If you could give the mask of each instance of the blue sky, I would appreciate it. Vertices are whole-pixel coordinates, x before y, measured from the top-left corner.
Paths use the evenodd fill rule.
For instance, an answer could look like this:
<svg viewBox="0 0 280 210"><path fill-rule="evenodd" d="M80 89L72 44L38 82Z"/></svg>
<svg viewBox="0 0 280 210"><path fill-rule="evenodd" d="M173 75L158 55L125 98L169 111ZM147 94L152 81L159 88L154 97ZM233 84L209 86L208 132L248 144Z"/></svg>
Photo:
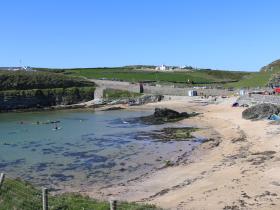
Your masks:
<svg viewBox="0 0 280 210"><path fill-rule="evenodd" d="M280 1L273 0L124 0L6 0L1 0L0 5L0 66L19 66L21 60L23 65L46 67L81 67L118 66L134 64L144 64L191 65L197 67L221 69L246 70L250 71L257 70L262 66L280 57L280 29L279 25L280 15L279 11Z"/></svg>

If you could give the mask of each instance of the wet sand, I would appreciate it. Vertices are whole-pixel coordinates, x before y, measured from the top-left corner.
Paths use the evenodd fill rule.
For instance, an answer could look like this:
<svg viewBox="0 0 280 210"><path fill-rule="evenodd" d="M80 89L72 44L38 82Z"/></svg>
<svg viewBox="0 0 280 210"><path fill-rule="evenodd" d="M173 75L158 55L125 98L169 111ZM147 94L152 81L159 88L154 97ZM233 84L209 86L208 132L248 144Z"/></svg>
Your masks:
<svg viewBox="0 0 280 210"><path fill-rule="evenodd" d="M199 137L207 137L211 140L203 144L193 151L189 159L179 165L162 169L157 171L119 185L112 186L95 191L94 186L89 188L85 193L91 196L105 199L111 197L122 200L152 203L167 209L280 209L280 137L279 139L280 130L279 125L273 125L268 121L250 121L242 119L241 114L244 108L232 108L231 105L237 98L219 99L217 104L208 104L196 98L178 97L171 100L143 106L128 108L138 110L147 110L156 107L165 107L181 111L195 111L204 113L194 118L187 119L177 123L179 125L195 125L204 128L194 134Z"/></svg>

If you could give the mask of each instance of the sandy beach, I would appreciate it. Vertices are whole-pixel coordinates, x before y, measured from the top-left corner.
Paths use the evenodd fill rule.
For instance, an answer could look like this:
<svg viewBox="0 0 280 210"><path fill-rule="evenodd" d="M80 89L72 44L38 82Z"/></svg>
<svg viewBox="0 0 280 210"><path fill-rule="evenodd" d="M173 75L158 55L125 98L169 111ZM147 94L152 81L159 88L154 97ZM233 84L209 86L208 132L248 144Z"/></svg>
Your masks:
<svg viewBox="0 0 280 210"><path fill-rule="evenodd" d="M172 167L165 168L119 185L109 187L102 189L97 192L93 189L87 192L90 196L103 198L107 197L111 197L122 200L142 202L155 204L166 209L279 209L280 203L280 167L279 163L280 159L279 125L274 125L267 121L250 121L242 119L241 115L244 108L232 108L231 105L237 98L233 98L219 99L219 103L209 104L198 98L179 97L169 100L137 107L133 107L130 109L152 109L155 107L165 107L180 111L185 111L189 112L194 111L202 113L201 115L178 122L181 125L190 125L202 128L194 134L199 137L206 137L210 140L203 144L193 151L189 159L183 163Z"/></svg>

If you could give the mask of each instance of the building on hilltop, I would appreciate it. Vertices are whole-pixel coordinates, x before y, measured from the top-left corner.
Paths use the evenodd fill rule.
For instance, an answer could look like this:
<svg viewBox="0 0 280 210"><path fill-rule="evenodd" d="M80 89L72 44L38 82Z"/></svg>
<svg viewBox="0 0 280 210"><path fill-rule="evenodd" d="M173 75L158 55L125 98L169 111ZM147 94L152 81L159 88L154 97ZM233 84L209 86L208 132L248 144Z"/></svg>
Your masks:
<svg viewBox="0 0 280 210"><path fill-rule="evenodd" d="M160 65L162 66L157 66L155 70L159 70L163 71L167 70L167 66L165 65Z"/></svg>
<svg viewBox="0 0 280 210"><path fill-rule="evenodd" d="M17 71L35 71L37 70L33 70L32 67L27 66L24 66L20 67L5 67L1 68L2 70Z"/></svg>

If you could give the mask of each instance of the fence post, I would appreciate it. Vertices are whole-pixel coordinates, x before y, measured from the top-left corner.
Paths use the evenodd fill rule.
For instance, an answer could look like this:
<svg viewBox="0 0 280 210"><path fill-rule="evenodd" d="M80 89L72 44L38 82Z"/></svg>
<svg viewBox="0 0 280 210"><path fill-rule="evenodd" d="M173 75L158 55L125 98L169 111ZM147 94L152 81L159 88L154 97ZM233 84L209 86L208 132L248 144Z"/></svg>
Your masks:
<svg viewBox="0 0 280 210"><path fill-rule="evenodd" d="M1 188L1 187L3 183L5 178L5 174L3 173L1 173L0 176L0 190Z"/></svg>
<svg viewBox="0 0 280 210"><path fill-rule="evenodd" d="M43 188L42 191L42 202L43 210L48 210L48 189L47 188Z"/></svg>
<svg viewBox="0 0 280 210"><path fill-rule="evenodd" d="M117 201L115 200L110 200L110 210L117 210Z"/></svg>

